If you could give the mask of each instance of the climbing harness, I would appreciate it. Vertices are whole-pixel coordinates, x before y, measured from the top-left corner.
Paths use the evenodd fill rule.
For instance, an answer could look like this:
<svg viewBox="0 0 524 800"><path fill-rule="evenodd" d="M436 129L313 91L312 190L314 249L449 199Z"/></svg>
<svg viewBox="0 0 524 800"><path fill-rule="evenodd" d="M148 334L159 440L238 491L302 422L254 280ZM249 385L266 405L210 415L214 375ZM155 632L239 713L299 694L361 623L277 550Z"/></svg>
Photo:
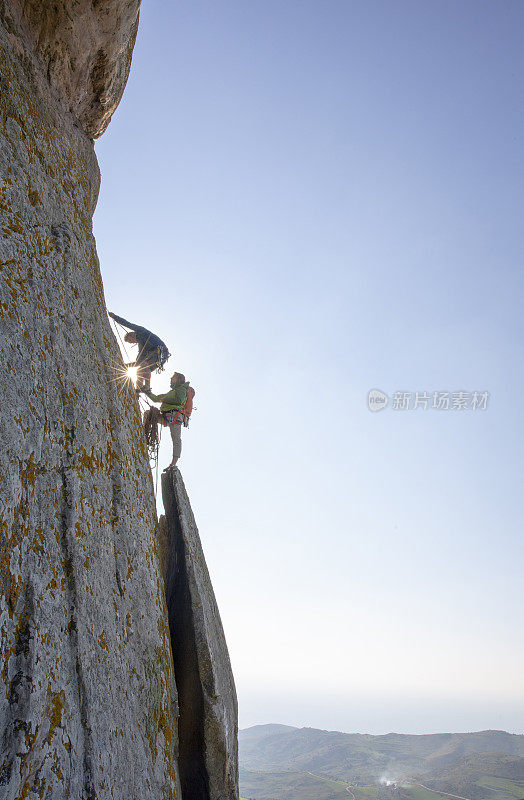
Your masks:
<svg viewBox="0 0 524 800"><path fill-rule="evenodd" d="M175 424L182 425L187 428L189 423L189 418L184 414L182 410L174 410L167 412L162 412L163 422L164 427L173 425Z"/></svg>

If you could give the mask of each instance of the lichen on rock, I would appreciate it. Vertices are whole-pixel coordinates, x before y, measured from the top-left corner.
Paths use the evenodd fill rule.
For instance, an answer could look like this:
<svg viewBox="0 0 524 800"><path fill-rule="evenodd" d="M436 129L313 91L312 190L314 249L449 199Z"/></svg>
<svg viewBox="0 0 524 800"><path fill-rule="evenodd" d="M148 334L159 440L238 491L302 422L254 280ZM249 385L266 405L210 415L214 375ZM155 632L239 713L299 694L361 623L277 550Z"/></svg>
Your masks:
<svg viewBox="0 0 524 800"><path fill-rule="evenodd" d="M99 173L92 142L56 91L16 20L16 6L3 4L0 28L0 739L0 798L180 798L176 752L176 696L164 594L158 566L154 493L136 399L130 387L117 380L122 361L108 322L91 221L99 188Z"/></svg>

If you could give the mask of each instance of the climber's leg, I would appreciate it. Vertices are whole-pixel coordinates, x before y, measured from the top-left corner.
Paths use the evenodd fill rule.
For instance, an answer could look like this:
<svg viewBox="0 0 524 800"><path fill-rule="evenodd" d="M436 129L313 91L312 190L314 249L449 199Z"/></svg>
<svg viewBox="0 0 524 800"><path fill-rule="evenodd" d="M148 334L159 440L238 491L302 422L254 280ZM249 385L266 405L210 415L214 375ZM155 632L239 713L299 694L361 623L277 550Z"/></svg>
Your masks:
<svg viewBox="0 0 524 800"><path fill-rule="evenodd" d="M151 381L152 369L148 366L144 366L141 370L142 387L149 390L151 387Z"/></svg>
<svg viewBox="0 0 524 800"><path fill-rule="evenodd" d="M181 432L182 426L176 423L169 426L172 440L173 444L173 454L172 461L170 466L175 466L181 454L182 443L181 442Z"/></svg>
<svg viewBox="0 0 524 800"><path fill-rule="evenodd" d="M141 365L135 363L136 369L136 389L143 388L144 381L143 374L143 369Z"/></svg>
<svg viewBox="0 0 524 800"><path fill-rule="evenodd" d="M151 377L154 370L158 368L156 353L151 353L142 358L137 364L137 386L146 389L151 389Z"/></svg>

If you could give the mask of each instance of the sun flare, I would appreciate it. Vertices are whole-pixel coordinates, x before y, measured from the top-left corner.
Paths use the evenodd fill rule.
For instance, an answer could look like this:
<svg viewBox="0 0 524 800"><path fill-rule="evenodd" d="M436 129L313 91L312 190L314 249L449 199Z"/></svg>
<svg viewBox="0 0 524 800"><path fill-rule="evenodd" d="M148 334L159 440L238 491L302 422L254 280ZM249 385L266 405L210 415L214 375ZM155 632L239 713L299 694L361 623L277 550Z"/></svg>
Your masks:
<svg viewBox="0 0 524 800"><path fill-rule="evenodd" d="M136 385L137 377L137 368L135 367L128 367L126 373L126 377L129 379Z"/></svg>

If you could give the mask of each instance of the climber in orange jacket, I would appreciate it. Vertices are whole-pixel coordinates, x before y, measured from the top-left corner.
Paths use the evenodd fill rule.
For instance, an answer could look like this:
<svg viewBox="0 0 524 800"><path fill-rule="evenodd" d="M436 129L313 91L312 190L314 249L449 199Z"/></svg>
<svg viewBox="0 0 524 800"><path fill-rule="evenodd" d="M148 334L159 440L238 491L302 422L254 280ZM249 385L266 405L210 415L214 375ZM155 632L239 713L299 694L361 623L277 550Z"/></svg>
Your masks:
<svg viewBox="0 0 524 800"><path fill-rule="evenodd" d="M171 436L173 444L173 454L172 461L166 469L175 467L181 454L181 426L188 427L189 421L193 406L193 399L196 391L191 387L183 374L176 372L172 376L170 381L171 389L167 393L156 395L152 393L150 389L141 389L154 402L161 402L160 411L163 418L163 424L169 426Z"/></svg>

